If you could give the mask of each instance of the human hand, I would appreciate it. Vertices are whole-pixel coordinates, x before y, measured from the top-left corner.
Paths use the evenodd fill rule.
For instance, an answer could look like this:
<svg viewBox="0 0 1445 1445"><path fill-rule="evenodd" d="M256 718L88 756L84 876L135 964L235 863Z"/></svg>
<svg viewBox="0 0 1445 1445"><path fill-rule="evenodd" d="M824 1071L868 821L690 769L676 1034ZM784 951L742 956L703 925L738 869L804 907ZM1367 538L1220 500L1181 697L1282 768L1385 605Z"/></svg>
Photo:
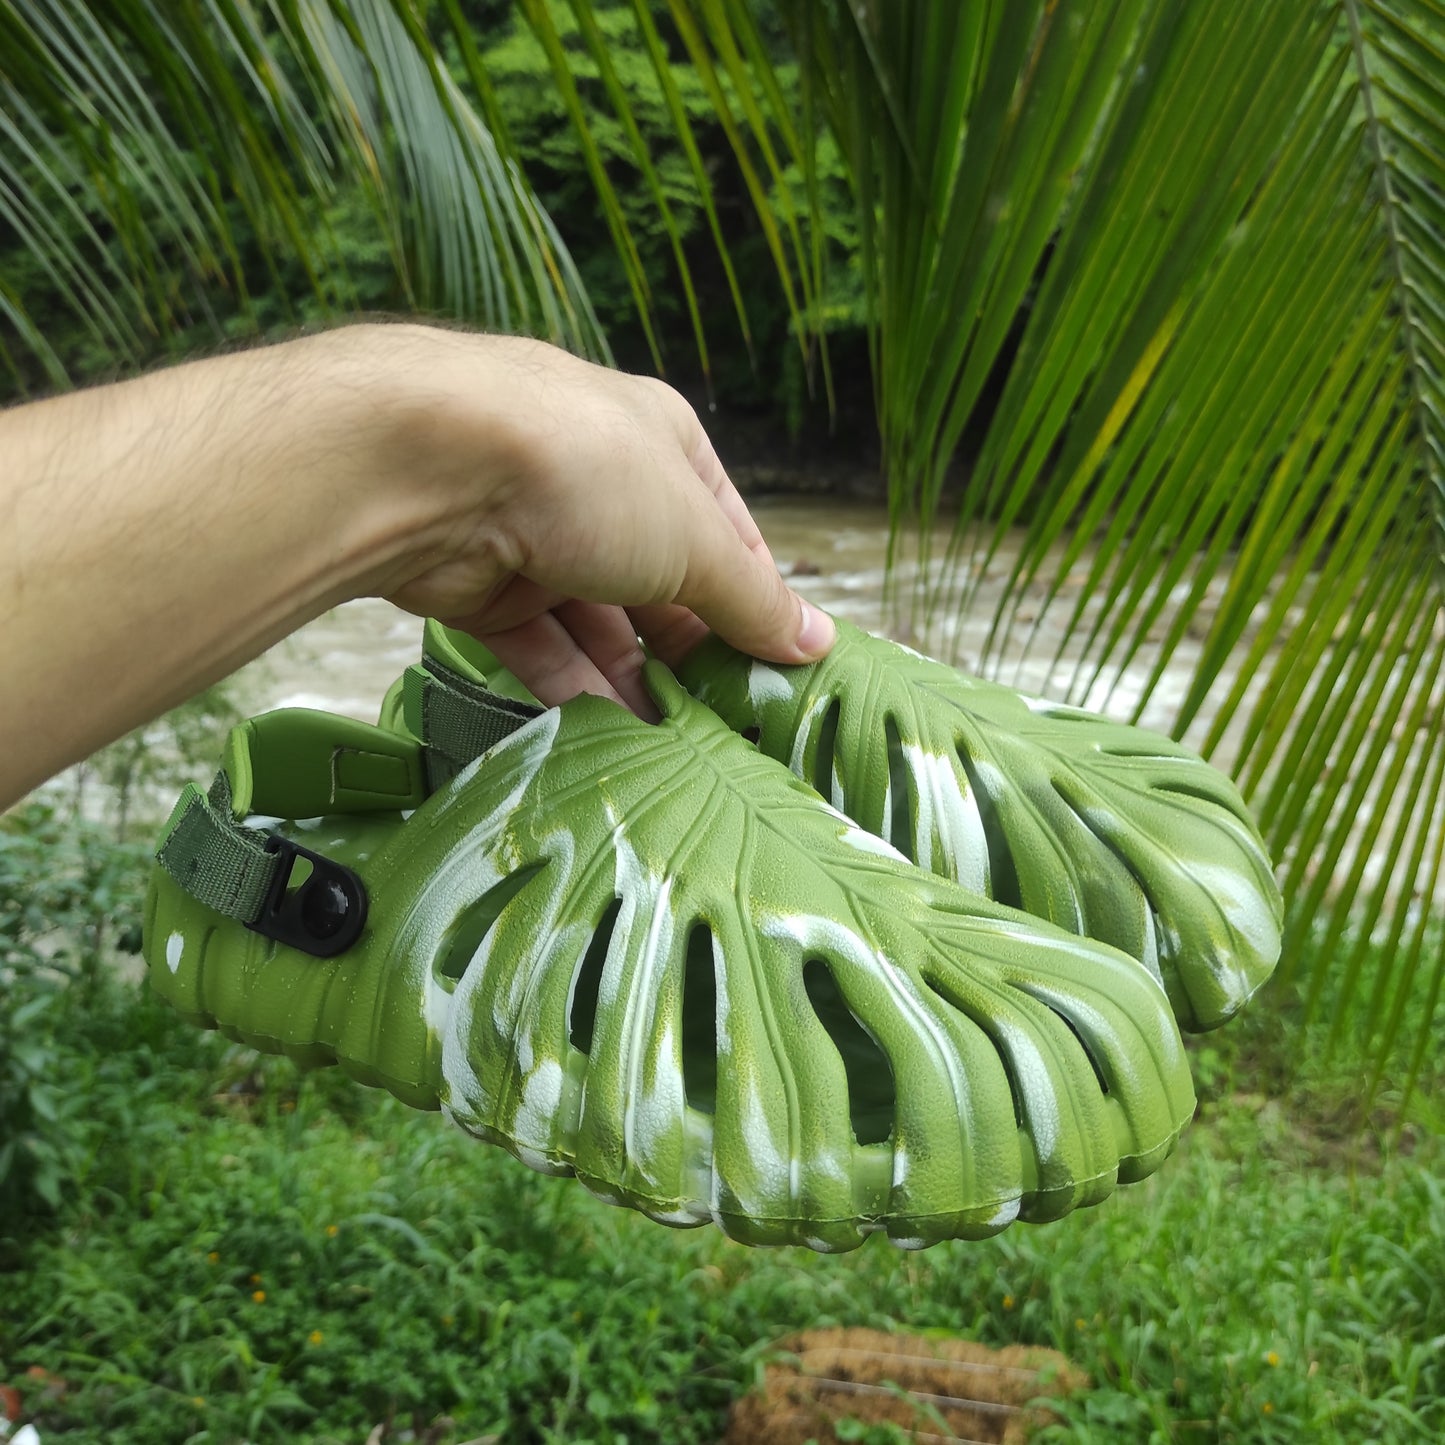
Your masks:
<svg viewBox="0 0 1445 1445"><path fill-rule="evenodd" d="M389 347L390 364L413 377L407 438L408 482L435 498L441 514L378 590L401 606L477 636L545 703L558 703L583 691L610 697L648 718L656 715L641 679L642 641L664 662L678 663L711 628L740 649L775 662L806 662L825 654L835 637L831 620L788 590L754 521L721 464L695 412L665 383L606 370L540 342L409 327L363 328Z"/></svg>

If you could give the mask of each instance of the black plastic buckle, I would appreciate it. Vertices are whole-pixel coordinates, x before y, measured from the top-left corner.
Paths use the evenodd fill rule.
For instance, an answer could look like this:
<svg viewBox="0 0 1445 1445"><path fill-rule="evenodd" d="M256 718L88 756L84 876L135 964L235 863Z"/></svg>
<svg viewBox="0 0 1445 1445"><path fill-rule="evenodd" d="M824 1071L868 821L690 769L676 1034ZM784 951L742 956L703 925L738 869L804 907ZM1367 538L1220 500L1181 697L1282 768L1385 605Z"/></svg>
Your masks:
<svg viewBox="0 0 1445 1445"><path fill-rule="evenodd" d="M357 940L365 924L369 901L364 883L353 870L273 833L266 842L266 851L279 855L280 861L257 919L245 925L252 931L316 957L329 958L344 952ZM310 876L294 890L289 886L298 859L304 859L312 866Z"/></svg>

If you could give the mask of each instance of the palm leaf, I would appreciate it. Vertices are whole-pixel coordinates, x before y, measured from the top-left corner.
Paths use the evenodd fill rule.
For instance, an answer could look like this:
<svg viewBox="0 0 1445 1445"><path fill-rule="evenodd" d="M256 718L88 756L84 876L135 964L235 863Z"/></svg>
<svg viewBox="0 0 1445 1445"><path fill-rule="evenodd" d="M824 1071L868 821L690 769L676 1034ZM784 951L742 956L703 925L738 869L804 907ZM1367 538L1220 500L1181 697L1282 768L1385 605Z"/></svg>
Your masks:
<svg viewBox="0 0 1445 1445"><path fill-rule="evenodd" d="M811 170L808 177L814 215L801 215L786 174L790 165L808 166L804 129L771 67L748 0L664 0L674 33L694 67L733 150L740 176L773 262L796 340L811 377L816 343L821 340L822 251ZM562 0L518 0L518 5L542 43L582 147L582 158L597 189L603 217L616 244L645 324L650 289L610 179L602 165L591 116L578 93L558 21ZM630 0L638 36L653 65L660 94L673 121L712 235L745 339L751 344L746 299L724 240L707 163L698 146L671 73L671 64L651 0ZM577 28L573 32L601 76L608 99L627 136L644 184L671 239L704 370L708 355L688 267L666 200L628 97L613 77L605 36L588 18L597 7L584 0L566 0ZM664 363L657 337L647 333L658 368ZM826 348L817 354L826 374Z"/></svg>
<svg viewBox="0 0 1445 1445"><path fill-rule="evenodd" d="M1365 959L1379 957L1366 1011L1383 1058L1415 963L1430 949L1440 882L1439 736L1441 637L1440 229L1445 73L1432 58L1441 10L1431 3L1338 7L1159 7L1139 18L1120 73L1151 78L1108 94L1084 92L1100 7L1056 7L1035 16L1029 48L992 49L989 66L1007 64L1010 101L999 145L982 159L989 186L959 214L907 194L881 224L938 235L936 257L881 263L877 284L903 296L910 326L890 358L887 316L880 322L884 426L896 490L916 499L925 530L941 512L945 473L989 371L1007 364L1007 382L955 514L951 565L921 599L930 623L979 607L987 566L1013 546L1012 562L975 660L1073 699L1156 720L1235 767L1253 798L1292 903L1283 979L1316 959L1304 997L1315 1006L1335 970L1357 998ZM1073 95L1089 106L1068 127L1098 138L1069 158L1078 178L1064 187L1044 133L1025 134L1032 108ZM959 186L970 171L974 120L965 107L959 133L931 138L920 114L910 140L925 176L942 148L960 145ZM906 52L896 11L874 15L873 62L901 68ZM956 305L939 309L924 279L951 254L965 273ZM1037 293L1021 315L1016 245L1027 234ZM976 317L966 342L950 339L939 313ZM1036 231L1012 219L1048 200ZM1008 326L1023 320L1016 356L1004 354ZM1393 944L1382 956L1369 947L1376 929ZM1165 689L1182 670L1190 679L1179 697Z"/></svg>
<svg viewBox="0 0 1445 1445"><path fill-rule="evenodd" d="M344 186L360 187L393 260L399 289L413 305L516 331L532 331L599 357L608 351L567 250L520 174L445 69L411 5L402 0L331 6L323 0L217 0L180 8L136 0L100 7L69 0L4 0L0 5L0 220L45 267L54 292L99 345L123 364L143 359L163 337L199 322L219 330L221 314L247 309L238 222L261 239L260 255L299 260L323 309L343 312L352 293L321 215ZM22 298L6 291L5 310L15 334L56 374L59 358L45 355ZM210 314L207 297L233 295Z"/></svg>
<svg viewBox="0 0 1445 1445"><path fill-rule="evenodd" d="M899 605L898 624L985 672L1185 736L1237 775L1259 815L1291 904L1282 979L1302 984L1306 1005L1341 996L1373 1039L1382 1068L1421 981L1432 1009L1445 979L1441 710L1445 673L1441 557L1445 555L1445 8L1436 0L1346 0L1287 6L1094 5L1084 0L953 6L894 0L838 7L786 0L784 13L806 78L791 131L806 163L810 123L829 125L850 166L859 204L877 394L897 546L912 521L925 560L936 528L950 530L948 554ZM720 66L740 52L764 66L746 4L704 5ZM739 106L738 133L759 120Z"/></svg>

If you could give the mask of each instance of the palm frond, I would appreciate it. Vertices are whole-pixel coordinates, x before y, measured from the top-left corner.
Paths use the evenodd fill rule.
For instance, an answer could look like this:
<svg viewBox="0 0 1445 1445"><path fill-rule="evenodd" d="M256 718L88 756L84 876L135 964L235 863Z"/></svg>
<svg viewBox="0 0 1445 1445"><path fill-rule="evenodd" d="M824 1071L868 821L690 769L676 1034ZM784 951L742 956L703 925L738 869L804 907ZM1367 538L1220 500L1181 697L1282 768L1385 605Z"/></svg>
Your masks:
<svg viewBox="0 0 1445 1445"><path fill-rule="evenodd" d="M417 307L546 337L602 358L607 346L565 246L523 178L447 71L408 0L375 0L343 6L320 0L215 0L182 8L135 0L100 7L69 0L3 0L0 8L0 222L41 262L60 301L119 364L135 363L169 333L247 308L239 226L260 238L263 262L299 264L323 310L344 311L351 289L327 236L325 211L345 186L361 192L394 262L399 293ZM38 334L21 297L9 294L5 311L23 346Z"/></svg>
<svg viewBox="0 0 1445 1445"><path fill-rule="evenodd" d="M1339 973L1383 1060L1396 1037L1412 980L1437 999L1445 976L1445 782L1445 426L1445 10L1439 0L1320 0L1320 4L1219 7L1063 0L958 6L879 0L842 7L787 0L780 6L805 69L797 146L808 162L810 125L828 124L847 159L858 199L877 396L897 545L912 521L926 561L935 529L949 528L947 554L898 605L900 626L987 673L1186 735L1241 778L1276 852L1292 907L1282 977L1317 1007L1327 973ZM742 0L703 5L720 66L747 49L752 23Z"/></svg>
<svg viewBox="0 0 1445 1445"><path fill-rule="evenodd" d="M929 132L922 111L952 113L938 96L907 113L910 185L882 195L879 271L882 419L895 489L928 527L951 507L949 469L990 372L1007 368L1001 398L959 491L949 562L918 599L914 621L946 646L980 605L987 572L1002 561L1008 572L973 662L1070 698L1160 723L1234 767L1253 796L1293 905L1281 978L1288 983L1307 955L1320 961L1304 993L1316 1005L1326 970L1340 970L1353 997L1366 956L1379 958L1366 1007L1384 1051L1411 971L1439 932L1442 633L1440 365L1445 71L1438 62L1439 6L1350 0L1344 5L1236 8L1051 6L996 22L977 102L965 101L956 133ZM877 85L875 134L891 118L880 176L904 169L897 100L918 95L904 8L870 11L869 63L889 72ZM957 147L953 205L941 204L940 153ZM1109 44L1110 73L1132 78L1110 91L1088 87Z"/></svg>

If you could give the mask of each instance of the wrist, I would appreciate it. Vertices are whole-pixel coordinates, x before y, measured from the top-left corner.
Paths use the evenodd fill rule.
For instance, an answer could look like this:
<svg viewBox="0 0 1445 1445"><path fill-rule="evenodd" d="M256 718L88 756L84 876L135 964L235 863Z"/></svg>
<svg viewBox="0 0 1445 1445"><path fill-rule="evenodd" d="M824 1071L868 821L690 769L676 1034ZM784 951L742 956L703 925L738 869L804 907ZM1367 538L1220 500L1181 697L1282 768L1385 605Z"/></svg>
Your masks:
<svg viewBox="0 0 1445 1445"><path fill-rule="evenodd" d="M544 346L510 338L482 336L405 323L356 325L331 334L346 378L342 408L367 437L365 467L350 479L353 503L346 547L349 595L396 595L418 576L466 557L474 568L479 558L495 552L498 575L516 563L495 522L527 471L527 431L506 399L511 364L498 354L509 349Z"/></svg>

